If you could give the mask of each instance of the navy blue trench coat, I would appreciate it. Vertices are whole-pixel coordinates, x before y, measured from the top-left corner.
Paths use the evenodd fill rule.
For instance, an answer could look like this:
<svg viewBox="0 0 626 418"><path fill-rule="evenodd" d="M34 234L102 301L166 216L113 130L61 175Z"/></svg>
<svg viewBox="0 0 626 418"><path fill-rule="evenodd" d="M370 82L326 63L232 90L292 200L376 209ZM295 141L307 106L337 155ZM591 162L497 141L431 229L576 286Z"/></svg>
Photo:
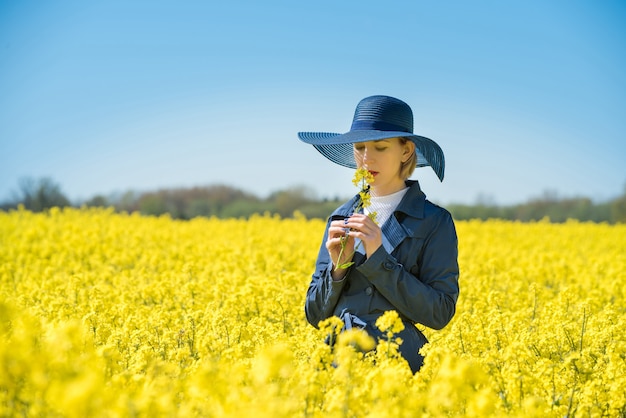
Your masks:
<svg viewBox="0 0 626 418"><path fill-rule="evenodd" d="M406 329L398 335L403 341L399 350L414 372L419 371L424 361L418 350L428 341L416 325L420 324L433 329L442 329L454 317L459 291L458 243L455 226L449 212L427 200L417 181L406 181L409 189L390 218L382 225L383 243L369 259L361 252L355 253L352 265L342 280L334 282L331 276L332 263L325 245L331 220L349 217L358 200L358 195L334 211L329 218L305 302L305 313L310 324L318 328L319 321L335 316L359 324L365 324L364 329L377 340L383 336L374 324L377 318L390 309L397 311L404 323Z"/></svg>

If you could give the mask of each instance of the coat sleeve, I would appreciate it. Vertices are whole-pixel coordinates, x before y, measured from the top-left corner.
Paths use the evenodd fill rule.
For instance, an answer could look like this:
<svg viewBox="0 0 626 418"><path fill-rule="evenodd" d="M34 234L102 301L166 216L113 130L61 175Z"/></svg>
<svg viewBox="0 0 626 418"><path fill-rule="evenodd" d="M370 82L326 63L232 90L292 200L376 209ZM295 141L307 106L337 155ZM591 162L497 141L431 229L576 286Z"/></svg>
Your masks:
<svg viewBox="0 0 626 418"><path fill-rule="evenodd" d="M447 325L454 316L459 292L458 241L455 227L449 212L442 210L434 220L433 227L425 241L419 268L419 278L412 274L381 246L370 258L357 268L396 309L400 313L411 321L435 329L440 329Z"/></svg>
<svg viewBox="0 0 626 418"><path fill-rule="evenodd" d="M338 281L334 281L331 276L332 263L325 245L328 234L328 225L327 225L317 259L315 270L307 292L305 304L305 311L306 317L309 323L317 328L320 321L331 317L341 295L342 290L346 282L349 275L349 270L342 280Z"/></svg>

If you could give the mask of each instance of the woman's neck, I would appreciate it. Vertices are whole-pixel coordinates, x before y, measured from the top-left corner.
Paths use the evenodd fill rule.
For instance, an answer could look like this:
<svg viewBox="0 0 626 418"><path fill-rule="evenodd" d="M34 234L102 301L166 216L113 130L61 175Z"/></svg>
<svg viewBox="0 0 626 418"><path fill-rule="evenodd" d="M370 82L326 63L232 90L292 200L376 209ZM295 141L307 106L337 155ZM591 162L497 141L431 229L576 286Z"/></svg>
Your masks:
<svg viewBox="0 0 626 418"><path fill-rule="evenodd" d="M388 185L385 187L376 187L373 183L371 186L370 195L374 197L380 197L390 195L405 189L407 187L404 181L401 181L400 183L392 185Z"/></svg>

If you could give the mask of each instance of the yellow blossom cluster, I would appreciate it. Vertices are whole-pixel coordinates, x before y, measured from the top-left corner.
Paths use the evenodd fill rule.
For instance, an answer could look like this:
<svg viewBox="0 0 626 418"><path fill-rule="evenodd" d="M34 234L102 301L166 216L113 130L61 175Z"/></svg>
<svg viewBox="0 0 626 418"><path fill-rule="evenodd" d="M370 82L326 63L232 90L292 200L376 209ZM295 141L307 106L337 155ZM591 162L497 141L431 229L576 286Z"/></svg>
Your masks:
<svg viewBox="0 0 626 418"><path fill-rule="evenodd" d="M96 209L54 209L38 215L22 209L0 213L0 416L107 417L284 417L547 416L626 416L626 225L567 223L457 222L461 292L455 318L444 330L423 329L431 343L424 348L425 366L414 376L397 351L400 339L389 338L372 351L373 341L358 329L336 335L342 325L338 317L325 321L317 331L304 318L304 300L325 225L324 221L257 216L247 220L196 219L183 221ZM377 325L391 337L402 325L393 311L385 314ZM334 350L323 341L335 338Z"/></svg>
<svg viewBox="0 0 626 418"><path fill-rule="evenodd" d="M365 167L359 167L355 172L354 176L352 180L353 185L360 187L359 195L360 199L359 207L355 211L356 213L360 209L370 206L371 201L370 188L370 184L374 181L374 177Z"/></svg>

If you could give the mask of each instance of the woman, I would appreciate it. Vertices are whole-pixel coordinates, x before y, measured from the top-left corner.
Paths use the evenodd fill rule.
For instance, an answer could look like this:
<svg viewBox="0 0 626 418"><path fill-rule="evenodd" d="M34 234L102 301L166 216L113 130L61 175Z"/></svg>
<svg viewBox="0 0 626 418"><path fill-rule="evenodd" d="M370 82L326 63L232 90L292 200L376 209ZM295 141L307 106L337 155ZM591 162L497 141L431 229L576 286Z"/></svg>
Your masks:
<svg viewBox="0 0 626 418"><path fill-rule="evenodd" d="M417 181L408 180L416 167L431 166L439 178L443 180L445 164L442 150L435 142L425 137L413 134L413 116L411 108L401 100L386 96L372 96L362 100L357 106L350 131L344 134L305 132L297 133L301 140L312 145L329 160L346 167L367 169L374 179L370 181L370 205L364 213L353 213L359 206L359 194L335 210L329 219L305 302L306 319L316 328L321 320L336 316L344 321L344 328L360 326L378 341L383 333L373 324L385 311L396 310L406 327L398 336L403 340L399 350L414 372L418 372L424 361L418 350L428 341L415 325L419 324L438 330L447 325L454 315L459 292L456 230L449 212L427 200ZM370 218L368 212L376 212L376 222Z"/></svg>

